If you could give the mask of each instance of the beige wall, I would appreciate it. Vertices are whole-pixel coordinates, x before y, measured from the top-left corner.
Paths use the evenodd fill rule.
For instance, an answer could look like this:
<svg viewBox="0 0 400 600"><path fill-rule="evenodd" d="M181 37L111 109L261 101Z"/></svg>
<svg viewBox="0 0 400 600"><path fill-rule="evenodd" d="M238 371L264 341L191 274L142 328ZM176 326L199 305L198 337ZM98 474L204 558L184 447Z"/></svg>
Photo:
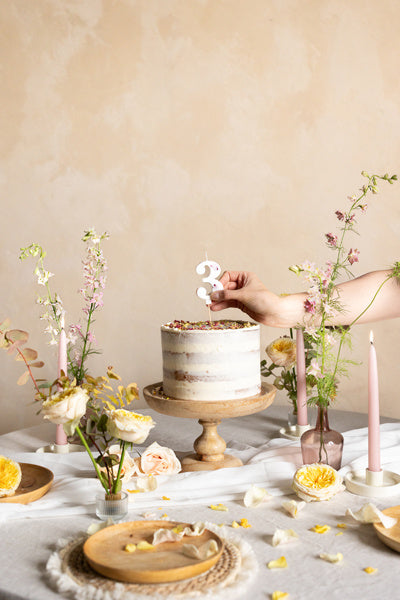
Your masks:
<svg viewBox="0 0 400 600"><path fill-rule="evenodd" d="M200 281L193 270L206 251L225 268L255 270L275 292L299 290L301 283L286 268L306 258L324 262L329 255L322 236L336 226L334 211L347 205L346 195L356 192L361 183L360 170L399 172L400 144L400 3L396 0L42 0L9 0L0 3L1 48L0 181L2 208L0 266L2 285L1 317L11 317L14 326L31 331L31 343L46 360L45 376L55 377L57 357L47 344L35 299L37 288L30 264L18 262L19 247L37 240L48 250L48 266L55 274L52 283L64 300L69 323L79 319L81 233L89 225L112 233L104 248L110 264L104 309L98 315L94 330L104 354L92 359L92 372L97 375L111 362L127 382L133 379L142 387L161 378L160 323L176 318L205 319L206 312L194 292ZM350 242L362 250L355 274L385 267L399 258L400 186L383 186L358 224L362 237ZM14 385L22 366L3 354L0 361L0 433L42 421L31 402L31 388ZM374 325L379 360L382 414L400 417L400 399L398 389L399 321ZM369 327L359 327L354 336L354 358L365 362L340 386L338 408L366 411L366 364ZM263 329L263 345L284 331ZM280 393L276 402L287 402Z"/></svg>

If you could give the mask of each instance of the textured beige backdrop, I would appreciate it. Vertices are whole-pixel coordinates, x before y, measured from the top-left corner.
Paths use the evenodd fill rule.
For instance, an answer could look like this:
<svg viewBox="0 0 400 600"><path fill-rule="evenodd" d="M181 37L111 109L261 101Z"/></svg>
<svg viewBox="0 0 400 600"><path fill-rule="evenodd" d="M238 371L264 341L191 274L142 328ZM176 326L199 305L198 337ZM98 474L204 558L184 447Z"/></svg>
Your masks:
<svg viewBox="0 0 400 600"><path fill-rule="evenodd" d="M55 275L51 282L64 300L68 322L78 321L80 308L82 233L89 225L112 234L104 249L110 265L104 309L98 314L94 330L103 354L92 359L92 374L99 374L111 363L127 382L135 379L141 387L161 379L160 323L176 318L201 319L207 314L194 292L200 281L194 270L206 251L225 268L253 270L276 292L297 291L303 286L287 269L290 264L307 259L323 262L330 256L322 235L336 226L334 210L347 207L347 195L356 192L362 183L361 170L400 172L400 3L396 0L108 0L8 0L0 3L1 37L0 183L2 210L0 245L1 317L10 317L15 327L29 329L32 344L46 360L45 375L52 379L56 373L56 355L47 344L35 297L38 290L30 263L18 261L19 248L36 240L48 250L47 266ZM394 186L384 185L358 223L362 236L349 241L362 252L354 274L386 267L399 258L400 182ZM0 362L0 433L39 422L30 385L18 389L15 383L22 367L3 352ZM380 372L381 413L400 418L398 368L400 323L393 321L374 325ZM337 407L366 412L368 325L356 329L353 356L362 362L341 385ZM263 328L263 346L283 331ZM287 402L280 392L276 402Z"/></svg>

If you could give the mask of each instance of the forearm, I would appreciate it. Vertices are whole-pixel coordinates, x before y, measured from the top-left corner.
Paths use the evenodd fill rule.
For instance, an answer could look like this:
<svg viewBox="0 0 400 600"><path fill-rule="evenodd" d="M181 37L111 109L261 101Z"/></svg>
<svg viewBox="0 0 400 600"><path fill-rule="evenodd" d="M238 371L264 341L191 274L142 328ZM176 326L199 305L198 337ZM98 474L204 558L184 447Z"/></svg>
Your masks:
<svg viewBox="0 0 400 600"><path fill-rule="evenodd" d="M371 272L349 281L337 285L335 289L335 296L343 307L343 312L337 312L329 321L329 325L350 325L356 318L358 323L366 323L386 319L400 317L400 284L394 277L386 281L391 274L391 270ZM276 303L276 310L263 322L267 325L284 328L295 327L300 324L306 325L311 324L318 326L320 322L317 315L311 315L304 310L304 302L307 297L306 293L300 293L277 298ZM373 299L380 286L382 287L374 300ZM362 312L361 318L357 319Z"/></svg>

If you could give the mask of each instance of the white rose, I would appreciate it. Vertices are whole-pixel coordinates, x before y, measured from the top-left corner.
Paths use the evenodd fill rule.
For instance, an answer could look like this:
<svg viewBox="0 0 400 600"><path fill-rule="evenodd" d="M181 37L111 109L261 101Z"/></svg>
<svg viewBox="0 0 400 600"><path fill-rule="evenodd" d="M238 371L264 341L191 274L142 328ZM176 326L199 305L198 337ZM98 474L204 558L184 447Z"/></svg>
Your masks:
<svg viewBox="0 0 400 600"><path fill-rule="evenodd" d="M181 469L181 465L173 450L167 447L162 447L157 442L153 442L143 453L140 459L140 471L147 475L174 474L178 473Z"/></svg>
<svg viewBox="0 0 400 600"><path fill-rule="evenodd" d="M107 413L108 415L107 429L111 436L128 442L140 444L145 441L151 428L155 426L153 419L149 416L146 416L123 409L117 409Z"/></svg>
<svg viewBox="0 0 400 600"><path fill-rule="evenodd" d="M49 397L42 405L43 417L55 424L62 424L67 435L72 435L80 420L86 411L86 407L89 397L87 391L79 387L69 389L59 392Z"/></svg>
<svg viewBox="0 0 400 600"><path fill-rule="evenodd" d="M296 342L290 338L284 336L279 338L275 340L266 347L266 352L271 360L275 365L289 369L295 364L296 360Z"/></svg>
<svg viewBox="0 0 400 600"><path fill-rule="evenodd" d="M127 451L125 451L123 464L121 470L121 476L123 476L125 482L129 480L134 474L136 470L135 460L131 457ZM117 476L122 453L119 445L113 445L108 448L107 455L117 455L119 462L112 467L115 478ZM100 466L100 471L106 472L106 468Z"/></svg>

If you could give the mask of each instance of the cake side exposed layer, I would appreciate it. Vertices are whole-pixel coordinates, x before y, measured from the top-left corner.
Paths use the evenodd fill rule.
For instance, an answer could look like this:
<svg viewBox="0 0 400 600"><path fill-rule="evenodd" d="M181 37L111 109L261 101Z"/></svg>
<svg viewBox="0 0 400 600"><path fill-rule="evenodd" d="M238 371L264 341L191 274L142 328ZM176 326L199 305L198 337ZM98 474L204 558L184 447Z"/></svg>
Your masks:
<svg viewBox="0 0 400 600"><path fill-rule="evenodd" d="M260 362L260 325L241 321L197 322L175 321L161 327L163 362L163 388L166 395L176 398L192 400L223 400L244 398L256 395L261 391Z"/></svg>

